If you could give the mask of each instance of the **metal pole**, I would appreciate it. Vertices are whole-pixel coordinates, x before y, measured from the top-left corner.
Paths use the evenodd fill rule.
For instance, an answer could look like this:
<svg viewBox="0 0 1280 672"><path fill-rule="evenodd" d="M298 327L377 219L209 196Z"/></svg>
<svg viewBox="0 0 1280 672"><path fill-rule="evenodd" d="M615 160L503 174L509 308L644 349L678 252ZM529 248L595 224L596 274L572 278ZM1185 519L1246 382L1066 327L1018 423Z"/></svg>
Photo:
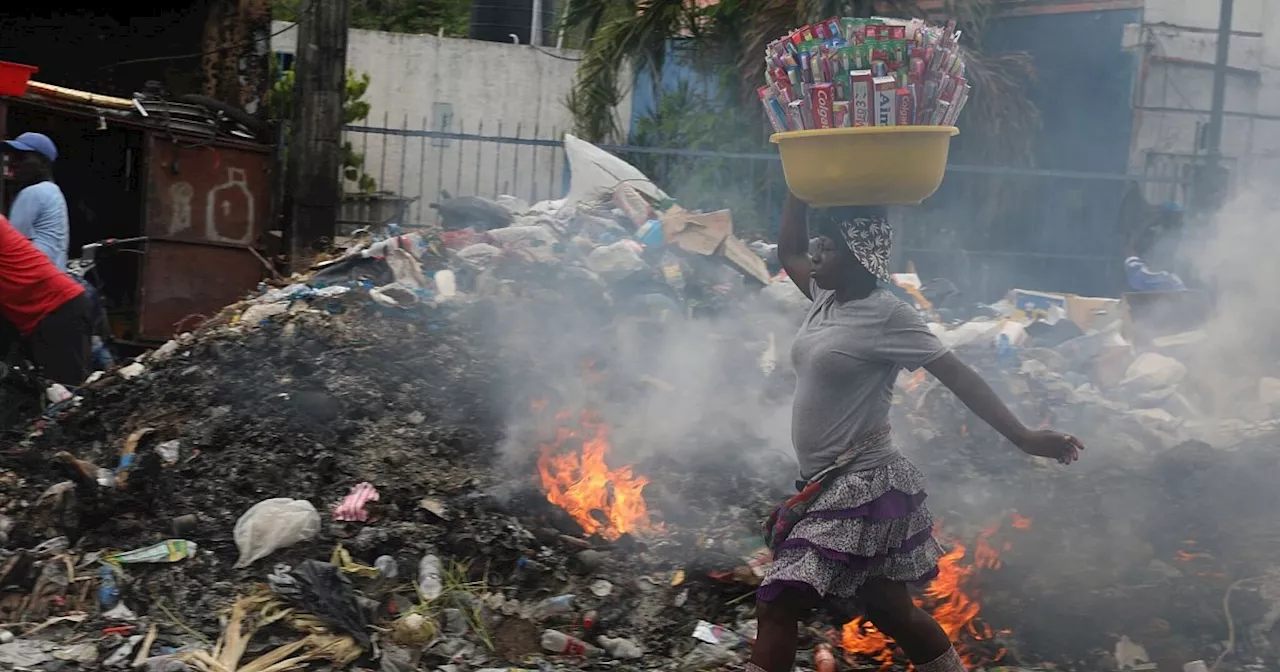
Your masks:
<svg viewBox="0 0 1280 672"><path fill-rule="evenodd" d="M531 28L529 45L541 46L542 42L541 38L542 0L532 0L532 9Z"/></svg>
<svg viewBox="0 0 1280 672"><path fill-rule="evenodd" d="M1217 162L1221 157L1221 141L1222 137L1227 73L1234 0L1220 0L1220 14L1217 38L1210 121L1206 136L1206 150L1212 162Z"/></svg>

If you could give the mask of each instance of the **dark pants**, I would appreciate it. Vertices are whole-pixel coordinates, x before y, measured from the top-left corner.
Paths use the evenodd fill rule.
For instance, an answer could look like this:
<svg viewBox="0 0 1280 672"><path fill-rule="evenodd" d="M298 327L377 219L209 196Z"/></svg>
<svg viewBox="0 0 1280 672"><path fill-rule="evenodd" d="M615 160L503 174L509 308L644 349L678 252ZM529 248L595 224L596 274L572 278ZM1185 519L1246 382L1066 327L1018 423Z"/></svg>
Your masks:
<svg viewBox="0 0 1280 672"><path fill-rule="evenodd" d="M83 383L91 371L91 339L93 323L93 315L89 299L82 293L56 309L39 322L25 340L31 359L45 378L66 385L77 386Z"/></svg>

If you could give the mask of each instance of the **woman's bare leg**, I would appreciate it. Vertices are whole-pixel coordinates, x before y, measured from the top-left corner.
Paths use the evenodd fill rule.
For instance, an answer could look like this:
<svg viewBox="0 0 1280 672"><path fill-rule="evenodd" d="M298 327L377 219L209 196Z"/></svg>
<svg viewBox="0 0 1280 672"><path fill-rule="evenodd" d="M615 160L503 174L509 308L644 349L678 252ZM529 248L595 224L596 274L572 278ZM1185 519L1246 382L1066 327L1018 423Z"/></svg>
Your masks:
<svg viewBox="0 0 1280 672"><path fill-rule="evenodd" d="M794 590L785 590L772 602L757 601L756 611L758 632L747 672L791 672L795 660L798 638L798 622L808 616L814 606L814 600Z"/></svg>
<svg viewBox="0 0 1280 672"><path fill-rule="evenodd" d="M905 583L888 581L883 579L870 579L858 593L865 605L867 618L882 632L893 639L903 650L919 672L942 672L963 671L964 667L945 632L927 612L915 606Z"/></svg>

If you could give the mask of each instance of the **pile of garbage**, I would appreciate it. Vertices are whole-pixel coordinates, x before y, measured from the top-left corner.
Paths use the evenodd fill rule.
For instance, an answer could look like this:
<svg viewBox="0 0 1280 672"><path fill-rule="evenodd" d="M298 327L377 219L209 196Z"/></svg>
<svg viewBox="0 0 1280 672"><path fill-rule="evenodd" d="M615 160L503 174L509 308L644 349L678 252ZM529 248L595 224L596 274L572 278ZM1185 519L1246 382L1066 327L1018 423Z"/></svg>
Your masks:
<svg viewBox="0 0 1280 672"><path fill-rule="evenodd" d="M715 553L690 541L702 533L687 527L655 540L587 533L539 490L533 466L513 475L497 452L506 426L503 389L522 362L505 356L486 322L506 307L538 299L388 304L386 286L361 287L365 279L327 285L319 273L304 282L270 290L226 310L203 327L84 387L75 404L44 420L23 443L8 447L0 487L6 543L0 581L6 590L0 664L42 668L67 660L86 666L146 665L150 669L291 669L309 661L338 666L380 660L384 669L504 668L538 659L684 660L689 670L740 660L747 638L698 622L714 616L748 627L750 600L723 607L726 595L742 599L759 573L744 560L756 547L736 542L737 554ZM700 496L698 482L673 479L664 488L673 495ZM726 512L740 532L755 512ZM688 607L678 617L668 613L674 603ZM667 646L678 631L682 647Z"/></svg>

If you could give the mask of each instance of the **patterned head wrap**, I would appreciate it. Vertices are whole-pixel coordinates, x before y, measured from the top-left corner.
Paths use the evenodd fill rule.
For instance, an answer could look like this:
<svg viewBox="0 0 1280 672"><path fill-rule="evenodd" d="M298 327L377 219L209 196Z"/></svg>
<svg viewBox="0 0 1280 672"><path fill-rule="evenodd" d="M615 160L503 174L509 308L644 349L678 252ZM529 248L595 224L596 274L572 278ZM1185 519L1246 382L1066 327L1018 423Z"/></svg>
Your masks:
<svg viewBox="0 0 1280 672"><path fill-rule="evenodd" d="M832 208L823 213L835 226L846 244L860 264L881 281L889 282L889 267L892 242L892 228L888 222L886 209L882 208L850 207L846 208Z"/></svg>

